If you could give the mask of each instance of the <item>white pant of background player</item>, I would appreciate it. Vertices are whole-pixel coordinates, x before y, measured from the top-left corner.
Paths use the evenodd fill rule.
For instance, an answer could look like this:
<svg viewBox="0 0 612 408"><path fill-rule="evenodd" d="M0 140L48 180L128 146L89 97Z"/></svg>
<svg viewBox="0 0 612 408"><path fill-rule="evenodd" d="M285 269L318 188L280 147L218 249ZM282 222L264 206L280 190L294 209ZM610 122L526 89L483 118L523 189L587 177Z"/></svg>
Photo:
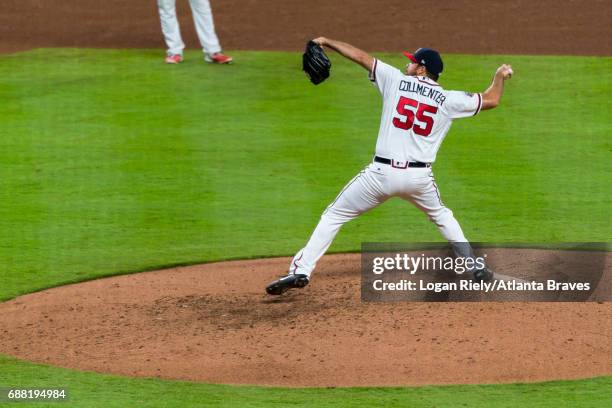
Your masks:
<svg viewBox="0 0 612 408"><path fill-rule="evenodd" d="M431 168L427 167L420 168L410 167L402 168L405 164L395 163L391 165L374 162L369 165L347 184L337 197L327 208L323 213L319 222L306 246L296 254L290 266L289 274L304 274L310 277L318 261L328 249L342 225L369 210L376 207L392 197L400 197L412 203L427 214L431 221L435 223L446 240L451 243L468 243L459 224L453 215L452 211L443 205ZM463 256L471 256L471 248L467 245L459 245L469 252Z"/></svg>
<svg viewBox="0 0 612 408"><path fill-rule="evenodd" d="M221 47L217 36L215 30L212 13L209 0L189 0L198 37L205 54L214 54L221 51ZM176 0L158 0L158 5L162 30L168 49L168 54L177 55L182 55L185 45L181 37L179 24L176 12Z"/></svg>

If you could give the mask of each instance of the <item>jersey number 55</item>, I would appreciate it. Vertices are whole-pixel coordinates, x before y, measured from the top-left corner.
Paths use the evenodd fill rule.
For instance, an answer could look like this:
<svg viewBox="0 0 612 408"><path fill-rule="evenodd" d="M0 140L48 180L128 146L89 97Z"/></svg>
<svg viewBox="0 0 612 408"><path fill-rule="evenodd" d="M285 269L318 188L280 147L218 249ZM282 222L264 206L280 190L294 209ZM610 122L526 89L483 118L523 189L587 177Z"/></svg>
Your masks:
<svg viewBox="0 0 612 408"><path fill-rule="evenodd" d="M393 120L393 125L400 129L407 130L412 129L415 134L426 137L430 134L434 124L433 116L428 116L428 114L435 115L439 109L437 107L421 103L413 99L404 97L400 97L396 110L404 118L394 117ZM415 116L419 123L415 124Z"/></svg>

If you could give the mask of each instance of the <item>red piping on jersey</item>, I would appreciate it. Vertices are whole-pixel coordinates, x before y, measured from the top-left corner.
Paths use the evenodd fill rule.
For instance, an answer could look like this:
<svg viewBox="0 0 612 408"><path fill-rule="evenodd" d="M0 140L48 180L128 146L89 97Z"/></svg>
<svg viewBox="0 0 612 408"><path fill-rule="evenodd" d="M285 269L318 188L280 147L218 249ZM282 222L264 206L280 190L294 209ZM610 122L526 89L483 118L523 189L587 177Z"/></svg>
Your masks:
<svg viewBox="0 0 612 408"><path fill-rule="evenodd" d="M480 110L482 105L482 98L480 93L477 94L478 98L478 105L476 110L473 116L474 116L479 113Z"/></svg>

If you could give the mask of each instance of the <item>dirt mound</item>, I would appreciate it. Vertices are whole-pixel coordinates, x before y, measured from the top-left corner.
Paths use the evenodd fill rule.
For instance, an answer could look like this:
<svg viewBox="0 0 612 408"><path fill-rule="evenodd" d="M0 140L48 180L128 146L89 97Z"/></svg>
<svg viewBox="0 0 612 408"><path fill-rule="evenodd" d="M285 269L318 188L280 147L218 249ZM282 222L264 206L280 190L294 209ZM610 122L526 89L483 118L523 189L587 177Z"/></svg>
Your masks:
<svg viewBox="0 0 612 408"><path fill-rule="evenodd" d="M347 2L332 2L325 0L305 0L298 2L227 0L213 1L212 5L216 28L224 48L258 50L301 50L307 39L320 35L339 38L371 51L397 51L425 46L436 48L444 53L610 55L609 2L594 0L585 5L572 1L561 2L552 0L516 0L509 2L478 0L441 0L424 4L415 0L351 0ZM3 0L0 18L0 50L6 51L42 47L158 48L164 48L156 2L151 0L60 0ZM180 23L186 44L193 49L199 48L187 0L178 0L177 4Z"/></svg>
<svg viewBox="0 0 612 408"><path fill-rule="evenodd" d="M288 258L213 263L110 278L56 288L20 297L0 305L0 352L23 359L76 369L135 376L190 380L218 383L300 386L351 386L513 382L581 378L612 373L612 303L363 303L360 299L360 255L333 255L323 257L309 287L280 297L269 297L262 292L265 284L283 272L289 263ZM548 255L544 250L506 249L508 262Z"/></svg>

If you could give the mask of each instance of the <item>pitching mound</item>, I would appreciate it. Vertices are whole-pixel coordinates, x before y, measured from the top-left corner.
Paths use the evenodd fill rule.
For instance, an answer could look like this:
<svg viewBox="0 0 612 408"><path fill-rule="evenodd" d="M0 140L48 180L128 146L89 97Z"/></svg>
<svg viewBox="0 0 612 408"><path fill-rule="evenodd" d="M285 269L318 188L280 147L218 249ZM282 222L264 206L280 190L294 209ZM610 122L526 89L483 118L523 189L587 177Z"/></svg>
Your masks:
<svg viewBox="0 0 612 408"><path fill-rule="evenodd" d="M264 295L264 286L286 269L290 259L283 258L216 263L122 276L56 288L20 297L0 305L0 352L23 359L76 369L133 376L191 380L213 383L281 385L286 386L351 386L486 383L570 379L612 374L612 303L403 303L385 304L361 303L360 298L359 254L324 256L309 287L277 298ZM544 250L498 249L508 256L508 262L548 255Z"/></svg>

